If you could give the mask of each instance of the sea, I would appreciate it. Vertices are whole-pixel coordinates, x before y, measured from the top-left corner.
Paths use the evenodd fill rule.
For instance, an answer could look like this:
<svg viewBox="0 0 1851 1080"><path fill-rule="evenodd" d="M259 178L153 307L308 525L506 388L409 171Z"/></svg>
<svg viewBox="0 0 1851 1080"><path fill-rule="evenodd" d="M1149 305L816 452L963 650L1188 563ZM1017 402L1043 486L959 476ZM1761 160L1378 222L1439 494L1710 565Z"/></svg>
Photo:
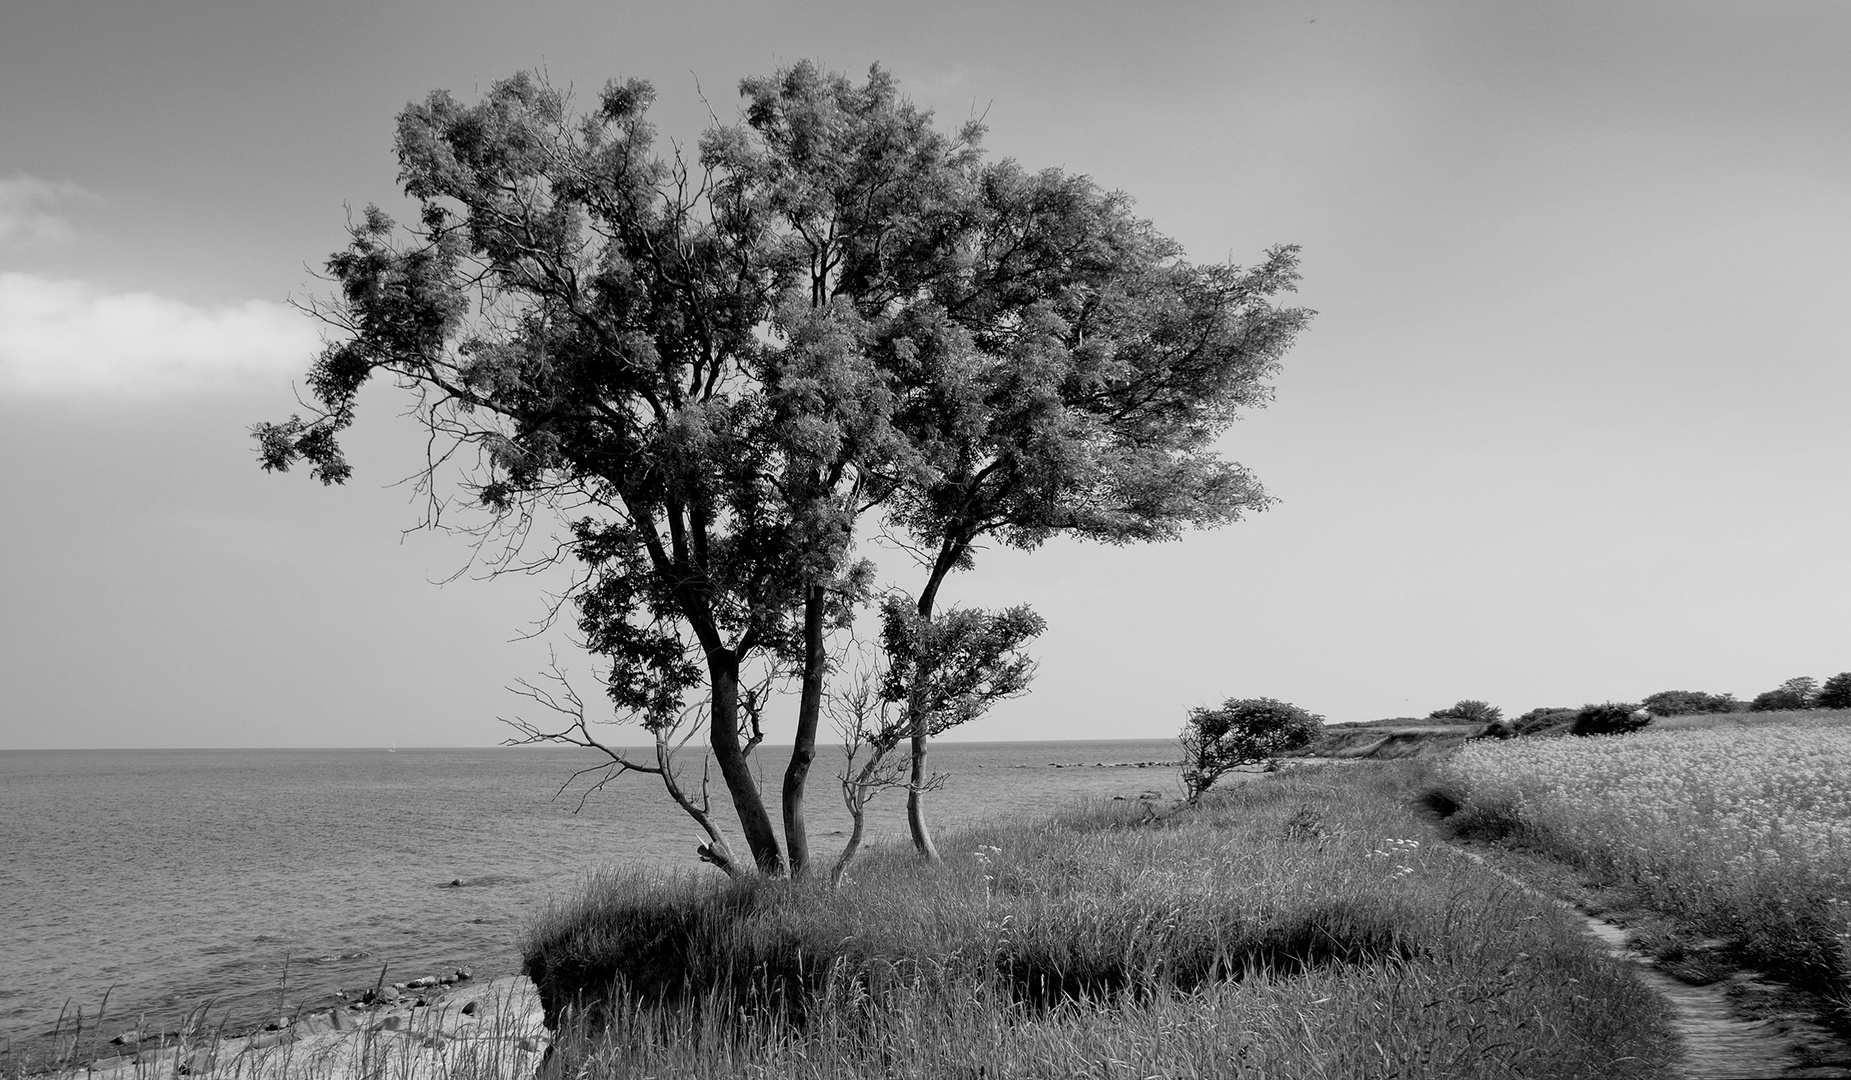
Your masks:
<svg viewBox="0 0 1851 1080"><path fill-rule="evenodd" d="M478 979L520 970L519 942L529 921L553 901L570 899L594 873L627 866L717 875L694 857L699 833L649 775L631 774L592 791L594 754L565 746L455 749L0 751L0 1057L30 1053L81 1016L86 1029L174 1029L188 1012L237 1029L289 1011L335 1004L337 993L393 982L469 969ZM930 764L947 779L927 804L937 832L1099 800L1180 795L1174 741L939 743ZM832 860L850 826L838 789L839 750L820 748L806 801L813 848ZM904 791L891 791L871 804L867 843L905 843ZM777 746L759 747L762 787L775 798L786 756ZM728 841L743 854L735 826Z"/></svg>

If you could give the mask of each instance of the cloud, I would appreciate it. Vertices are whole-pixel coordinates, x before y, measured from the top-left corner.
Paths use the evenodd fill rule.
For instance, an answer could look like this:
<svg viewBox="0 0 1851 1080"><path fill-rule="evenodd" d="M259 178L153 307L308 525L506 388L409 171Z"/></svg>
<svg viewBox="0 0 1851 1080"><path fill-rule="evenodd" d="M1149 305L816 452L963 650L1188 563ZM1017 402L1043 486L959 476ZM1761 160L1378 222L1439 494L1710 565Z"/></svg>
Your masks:
<svg viewBox="0 0 1851 1080"><path fill-rule="evenodd" d="M959 62L946 69L907 74L900 79L900 89L904 95L915 100L936 101L954 98L969 102L972 72L968 65Z"/></svg>
<svg viewBox="0 0 1851 1080"><path fill-rule="evenodd" d="M56 207L73 200L93 198L92 194L70 181L48 181L19 171L0 179L0 248L23 248L52 246L72 239L76 233L69 219L56 212Z"/></svg>
<svg viewBox="0 0 1851 1080"><path fill-rule="evenodd" d="M144 292L108 293L81 281L12 272L0 273L0 398L97 402L207 396L278 388L303 371L321 346L315 323L288 305L255 301L209 309Z"/></svg>

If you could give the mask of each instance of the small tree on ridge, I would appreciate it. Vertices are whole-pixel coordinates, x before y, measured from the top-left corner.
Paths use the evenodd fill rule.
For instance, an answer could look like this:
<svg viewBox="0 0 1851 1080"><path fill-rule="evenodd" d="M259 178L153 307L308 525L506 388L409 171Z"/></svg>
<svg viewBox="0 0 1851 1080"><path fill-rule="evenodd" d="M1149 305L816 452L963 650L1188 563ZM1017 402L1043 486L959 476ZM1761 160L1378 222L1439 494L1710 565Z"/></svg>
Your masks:
<svg viewBox="0 0 1851 1080"><path fill-rule="evenodd" d="M1269 762L1280 755L1309 746L1323 734L1323 718L1291 704L1268 698L1241 699L1229 698L1218 708L1192 708L1179 739L1183 754L1183 780L1190 803L1199 799L1220 777L1239 766Z"/></svg>

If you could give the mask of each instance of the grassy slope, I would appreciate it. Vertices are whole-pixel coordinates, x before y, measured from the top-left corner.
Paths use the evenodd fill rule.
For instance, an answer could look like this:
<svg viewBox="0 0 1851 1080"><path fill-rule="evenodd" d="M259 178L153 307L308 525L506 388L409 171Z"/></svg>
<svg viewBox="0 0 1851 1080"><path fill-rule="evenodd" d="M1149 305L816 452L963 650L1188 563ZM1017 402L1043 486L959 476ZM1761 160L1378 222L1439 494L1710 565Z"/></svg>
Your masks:
<svg viewBox="0 0 1851 1080"><path fill-rule="evenodd" d="M1327 727L1324 737L1308 752L1308 756L1337 759L1372 759L1435 758L1445 756L1484 731L1485 724L1453 725L1412 723L1403 725L1382 724Z"/></svg>
<svg viewBox="0 0 1851 1080"><path fill-rule="evenodd" d="M1142 808L1101 808L1037 823L1000 824L945 837L946 865L924 868L902 852L881 852L857 865L857 881L837 892L775 880L738 883L618 876L601 879L533 926L526 953L554 1020L604 1034L561 1043L594 1076L754 1075L811 1076L1641 1077L1663 1075L1673 1047L1663 1009L1561 914L1435 844L1412 801L1428 770L1415 762L1305 767L1212 793L1200 810L1146 822ZM595 1003L576 1013L567 1006L579 994Z"/></svg>

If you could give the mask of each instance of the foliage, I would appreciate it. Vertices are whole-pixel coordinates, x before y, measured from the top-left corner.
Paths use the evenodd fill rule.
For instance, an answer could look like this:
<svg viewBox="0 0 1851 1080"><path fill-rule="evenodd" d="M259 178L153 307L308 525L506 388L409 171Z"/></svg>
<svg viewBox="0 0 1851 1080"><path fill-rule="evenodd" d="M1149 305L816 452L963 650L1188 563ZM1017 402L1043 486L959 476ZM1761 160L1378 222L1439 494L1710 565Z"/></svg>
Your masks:
<svg viewBox="0 0 1851 1080"><path fill-rule="evenodd" d="M1570 727L1579 710L1565 707L1539 707L1521 714L1511 722L1513 732L1519 736L1564 731Z"/></svg>
<svg viewBox="0 0 1851 1080"><path fill-rule="evenodd" d="M929 620L941 576L966 564L979 534L1030 547L1060 532L1121 543L1228 520L1265 503L1259 484L1213 449L1237 410L1265 402L1266 380L1308 313L1269 304L1296 281L1296 251L1276 247L1256 269L1187 263L1176 245L1086 178L982 159L979 123L942 134L878 66L863 83L801 63L740 84L743 119L705 132L695 161L655 153L648 82L608 82L589 115L574 115L567 96L527 73L495 84L475 107L436 92L398 116L400 176L419 213L405 229L370 205L327 267L338 296L314 309L336 332L306 379L317 411L253 430L267 470L305 463L322 482L343 483L352 471L340 447L365 382L379 375L412 389L433 447L425 480L440 516L439 469L459 469L464 492L491 514L484 541L503 541L500 570L571 558L584 568L570 596L618 713L678 748L691 715L704 715L708 744L759 870L785 866L750 756L762 737L758 680L799 682L798 731L782 791L791 873L810 865L802 802L827 676L826 634L847 623L873 584L851 550L859 516L876 510L920 545L933 572L917 608ZM522 557L522 543L554 512L573 520L558 550ZM573 726L546 736L602 749L617 769L653 770ZM706 856L735 870L714 844Z"/></svg>
<svg viewBox="0 0 1851 1080"><path fill-rule="evenodd" d="M1779 688L1756 695L1750 703L1750 711L1759 712L1788 711L1800 711L1808 708L1808 699L1802 694L1783 688Z"/></svg>
<svg viewBox="0 0 1851 1080"><path fill-rule="evenodd" d="M1306 1076L1653 1077L1669 1068L1675 1050L1664 1005L1588 939L1563 910L1435 844L1408 804L1420 770L1362 765L1298 770L1229 787L1156 822L1117 803L1046 821L999 823L946 836L947 860L935 867L880 849L866 857L877 870L835 892L784 882L701 883L634 874L604 876L530 928L524 953L549 1002L565 1003L581 988L595 1004L581 1015L583 1038L559 1042L561 1074L747 1076L1212 1076L1276 1080Z"/></svg>
<svg viewBox="0 0 1851 1080"><path fill-rule="evenodd" d="M1586 705L1576 712L1569 734L1577 736L1594 736L1624 734L1646 727L1651 721L1651 716L1641 710L1639 705L1628 703L1607 702Z"/></svg>
<svg viewBox="0 0 1851 1080"><path fill-rule="evenodd" d="M1197 799L1225 774L1240 766L1261 763L1314 743L1323 733L1323 718L1291 704L1268 698L1241 699L1229 698L1218 708L1197 707L1190 711L1179 740L1183 754L1183 781L1191 802Z"/></svg>
<svg viewBox="0 0 1851 1080"><path fill-rule="evenodd" d="M1449 707L1430 712L1428 720L1451 721L1470 723L1493 723L1502 720L1502 710L1481 700L1468 699L1460 701Z"/></svg>
<svg viewBox="0 0 1851 1080"><path fill-rule="evenodd" d="M743 120L708 130L694 162L656 154L647 82L609 82L588 115L574 115L568 96L525 73L498 83L473 107L438 91L400 113L396 140L404 192L419 208L408 228L370 205L327 265L338 295L314 309L336 332L307 377L315 412L253 429L265 469L305 464L327 484L352 474L340 445L366 382L378 375L411 389L430 439L431 523L456 510L438 490L440 469L460 470L462 490L491 515L479 529L500 570L571 558L583 566L571 599L618 713L678 747L697 713L757 868L774 872L786 865L749 756L764 734L752 686L799 682L798 730L782 793L790 869L810 864L801 805L829 668L825 640L870 594L869 570L851 551L860 515L878 511L932 569L916 609L928 621L944 574L967 565L980 536L1031 548L1057 532L1114 542L1171 538L1185 527L1227 522L1267 502L1255 479L1213 446L1240 410L1265 403L1280 357L1310 313L1269 302L1296 282L1296 249L1274 248L1256 268L1187 263L1178 246L1086 178L983 160L979 124L942 134L878 66L862 84L803 63L742 83ZM558 550L523 556L522 543L553 513L573 521ZM604 750L618 770L640 767L577 724L551 736ZM933 716L909 703L920 761ZM735 870L711 843L706 856Z"/></svg>
<svg viewBox="0 0 1851 1080"><path fill-rule="evenodd" d="M1037 666L1025 651L1028 642L1045 630L1045 621L1024 604L994 613L976 609L955 608L929 619L920 616L910 599L895 595L883 601L881 641L888 664L880 691L885 701L903 703L923 717L929 734L936 736L982 716L995 702L1025 693Z"/></svg>
<svg viewBox="0 0 1851 1080"><path fill-rule="evenodd" d="M1828 678L1820 688L1814 702L1817 708L1834 709L1851 708L1851 672L1843 672Z"/></svg>
<svg viewBox="0 0 1851 1080"><path fill-rule="evenodd" d="M1506 831L1615 878L1647 906L1678 918L1692 933L1735 941L1743 958L1761 968L1841 993L1851 990L1851 914L1842 899L1851 875L1851 726L1841 720L1803 719L1789 722L1644 732L1613 739L1479 742L1464 748L1443 767L1448 793L1474 816L1517 823Z"/></svg>
<svg viewBox="0 0 1851 1080"><path fill-rule="evenodd" d="M1805 676L1785 680L1780 687L1757 695L1750 704L1750 711L1771 711L1805 710L1814 707L1819 688L1815 679Z"/></svg>
<svg viewBox="0 0 1851 1080"><path fill-rule="evenodd" d="M1296 248L1275 246L1253 267L1190 264L1176 243L1133 214L1129 198L1055 169L1030 173L1007 161L974 175L960 229L968 265L926 302L896 312L888 323L907 390L893 421L919 455L924 481L897 487L887 507L894 540L915 556L924 574L914 606L922 627L934 620L937 598L949 573L971 567L984 540L1029 550L1058 535L1118 544L1172 540L1184 530L1228 524L1271 503L1251 472L1221 456L1216 444L1240 413L1270 401L1269 379L1311 312L1272 302L1298 281ZM908 819L917 850L936 859L920 796L935 713L927 701L904 701L913 759ZM913 682L930 686L929 655Z"/></svg>
<svg viewBox="0 0 1851 1080"><path fill-rule="evenodd" d="M1730 693L1714 694L1698 691L1668 690L1648 695L1640 705L1656 716L1668 716L1734 712L1742 706Z"/></svg>

